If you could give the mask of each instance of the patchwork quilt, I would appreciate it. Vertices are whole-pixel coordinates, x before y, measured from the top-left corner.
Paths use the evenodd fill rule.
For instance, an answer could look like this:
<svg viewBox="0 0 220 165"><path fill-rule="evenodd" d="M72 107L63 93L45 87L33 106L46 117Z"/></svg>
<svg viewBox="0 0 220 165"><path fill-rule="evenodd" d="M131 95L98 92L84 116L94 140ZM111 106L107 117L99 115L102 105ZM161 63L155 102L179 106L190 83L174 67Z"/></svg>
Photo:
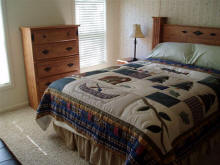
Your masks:
<svg viewBox="0 0 220 165"><path fill-rule="evenodd" d="M215 131L219 126L220 110L219 112L220 79L212 74L196 71L199 69L190 67L191 71L185 66L177 67L173 64L167 65L163 60L163 64L155 62L153 59L141 61L85 73L64 78L53 82L45 92L38 109L36 119L41 128L46 130L50 122L50 117L66 123L80 133L89 138L94 142L103 147L122 156L126 159L125 165L134 164L169 164L185 154L191 146L202 138L208 135L211 131Z"/></svg>

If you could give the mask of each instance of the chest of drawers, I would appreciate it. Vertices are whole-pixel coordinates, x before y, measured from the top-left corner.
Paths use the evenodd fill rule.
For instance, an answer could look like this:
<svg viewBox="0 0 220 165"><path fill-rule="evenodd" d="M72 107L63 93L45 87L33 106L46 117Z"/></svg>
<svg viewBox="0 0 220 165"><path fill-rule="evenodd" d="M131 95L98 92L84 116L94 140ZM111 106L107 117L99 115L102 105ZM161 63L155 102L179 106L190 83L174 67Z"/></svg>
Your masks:
<svg viewBox="0 0 220 165"><path fill-rule="evenodd" d="M79 73L80 66L79 65L78 25L62 25L64 26L41 27L21 27L21 30L23 42L23 50L25 66L28 91L29 103L32 108L37 109L38 105L43 94L45 90L51 82L64 77Z"/></svg>

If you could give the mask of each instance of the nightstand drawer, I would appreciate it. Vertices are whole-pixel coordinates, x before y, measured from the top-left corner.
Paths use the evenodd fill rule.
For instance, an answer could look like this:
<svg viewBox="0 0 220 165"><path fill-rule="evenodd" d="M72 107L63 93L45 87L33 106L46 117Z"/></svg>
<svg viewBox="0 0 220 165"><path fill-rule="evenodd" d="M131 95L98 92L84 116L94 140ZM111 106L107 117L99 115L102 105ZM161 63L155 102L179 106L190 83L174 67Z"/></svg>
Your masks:
<svg viewBox="0 0 220 165"><path fill-rule="evenodd" d="M58 75L45 78L39 80L39 87L40 93L43 93L50 84L55 81L62 78L76 74L80 73L78 72L80 71L76 71L74 72L70 72L62 74L60 74Z"/></svg>
<svg viewBox="0 0 220 165"><path fill-rule="evenodd" d="M39 78L48 77L48 76L57 75L63 73L75 71L78 71L79 69L79 59L78 55L75 56L67 58L63 58L62 60L53 60L45 62L38 63L37 66L37 71Z"/></svg>
<svg viewBox="0 0 220 165"><path fill-rule="evenodd" d="M68 28L62 29L62 28L60 29L41 30L33 31L32 34L32 41L34 44L49 43L63 41L71 40L79 38L78 37L78 29L76 28Z"/></svg>
<svg viewBox="0 0 220 165"><path fill-rule="evenodd" d="M52 58L64 56L73 55L78 54L79 52L77 41L65 41L67 42L55 43L39 45L35 45L34 48L34 55L37 60Z"/></svg>

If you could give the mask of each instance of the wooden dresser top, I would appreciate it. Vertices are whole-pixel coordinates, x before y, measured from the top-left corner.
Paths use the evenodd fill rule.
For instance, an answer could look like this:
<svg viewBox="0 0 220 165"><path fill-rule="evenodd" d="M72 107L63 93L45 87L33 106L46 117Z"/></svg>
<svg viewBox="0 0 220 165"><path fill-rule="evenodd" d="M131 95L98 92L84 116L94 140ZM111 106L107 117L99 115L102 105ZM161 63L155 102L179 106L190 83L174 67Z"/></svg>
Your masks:
<svg viewBox="0 0 220 165"><path fill-rule="evenodd" d="M27 29L31 28L33 30L44 30L53 29L57 29L62 28L60 29L65 28L69 28L67 27L72 28L81 26L79 25L58 25L56 26L21 26L20 29L24 29L29 28Z"/></svg>

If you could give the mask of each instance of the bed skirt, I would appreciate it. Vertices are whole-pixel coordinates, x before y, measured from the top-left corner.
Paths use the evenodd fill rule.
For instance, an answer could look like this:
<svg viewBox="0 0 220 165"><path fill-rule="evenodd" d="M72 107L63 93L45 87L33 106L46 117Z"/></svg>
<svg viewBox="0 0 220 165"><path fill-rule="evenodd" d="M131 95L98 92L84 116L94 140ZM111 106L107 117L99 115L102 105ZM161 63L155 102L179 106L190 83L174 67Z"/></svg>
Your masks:
<svg viewBox="0 0 220 165"><path fill-rule="evenodd" d="M125 162L125 157L123 158L120 156L110 151L105 148L99 146L88 139L75 134L65 129L54 124L53 123L56 133L62 138L63 138L68 148L75 151L78 151L79 156L86 160L87 161L92 165L123 165ZM203 140L203 142L198 144L188 155L186 155L172 164L175 165L196 165L202 156L210 154L214 147L217 143L220 143L220 131L218 131L210 137Z"/></svg>

